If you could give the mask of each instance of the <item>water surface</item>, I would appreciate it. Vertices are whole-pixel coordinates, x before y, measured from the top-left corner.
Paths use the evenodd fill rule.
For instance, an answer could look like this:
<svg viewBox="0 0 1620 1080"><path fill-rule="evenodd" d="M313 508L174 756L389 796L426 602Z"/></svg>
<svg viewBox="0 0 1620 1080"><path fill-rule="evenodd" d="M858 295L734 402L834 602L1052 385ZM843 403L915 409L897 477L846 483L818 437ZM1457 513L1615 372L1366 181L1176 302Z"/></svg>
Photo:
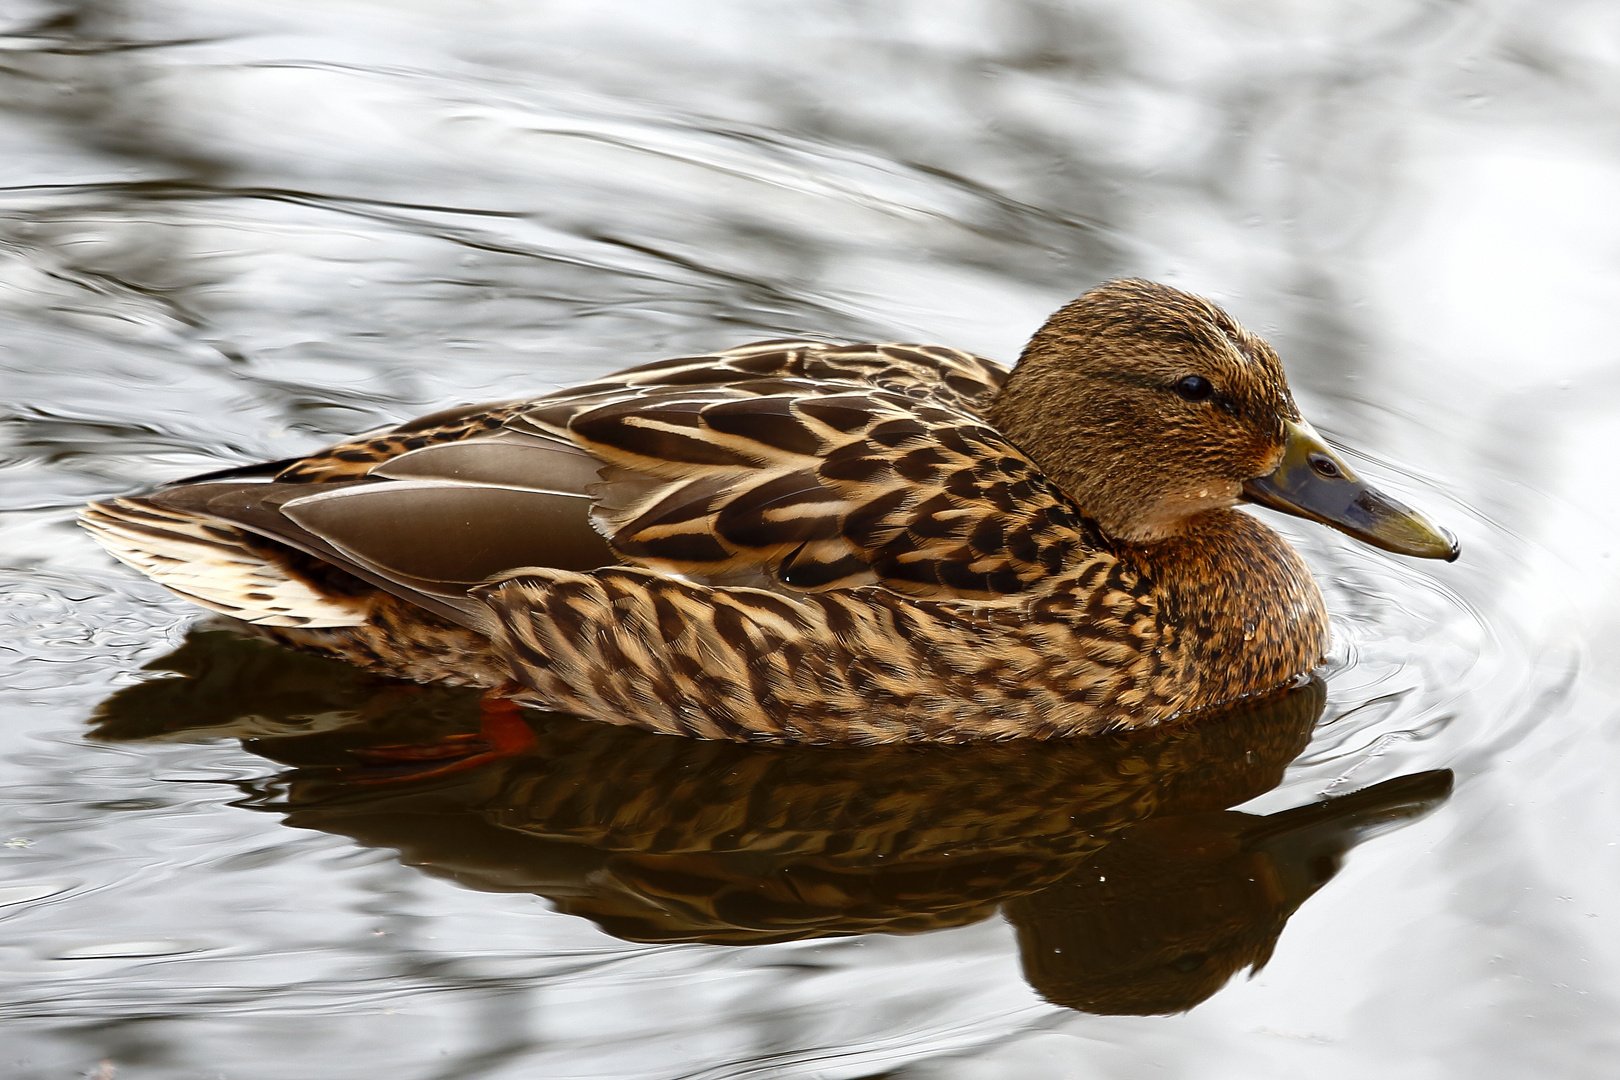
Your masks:
<svg viewBox="0 0 1620 1080"><path fill-rule="evenodd" d="M1274 1077L1609 1076L1620 1058L1617 815L1616 359L1620 18L1604 3L820 3L770 10L733 3L19 3L0 9L0 1022L0 1074L33 1077ZM71 521L80 502L230 463L302 452L334 437L458 402L530 394L635 363L792 333L945 342L1009 361L1045 314L1099 279L1148 275L1209 295L1278 346L1303 409L1369 477L1459 532L1465 557L1453 566L1405 561L1297 522L1282 522L1324 583L1337 643L1309 708L1240 716L1218 729L1048 758L771 756L537 718L541 752L487 770L402 786L355 783L356 750L471 721L463 697L415 695L196 630L197 612L110 561Z"/></svg>

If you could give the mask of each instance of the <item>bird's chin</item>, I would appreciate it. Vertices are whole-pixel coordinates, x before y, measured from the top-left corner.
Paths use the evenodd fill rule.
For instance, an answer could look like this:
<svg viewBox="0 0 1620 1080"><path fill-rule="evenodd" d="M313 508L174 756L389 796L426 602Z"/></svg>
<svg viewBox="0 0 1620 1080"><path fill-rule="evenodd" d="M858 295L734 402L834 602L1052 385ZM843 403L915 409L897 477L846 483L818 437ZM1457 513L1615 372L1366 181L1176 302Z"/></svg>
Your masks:
<svg viewBox="0 0 1620 1080"><path fill-rule="evenodd" d="M1193 490L1168 494L1154 501L1142 512L1121 523L1117 529L1111 529L1104 523L1104 529L1111 537L1136 546L1146 546L1176 538L1194 529L1212 513L1234 508L1243 501L1241 485L1234 483L1212 483Z"/></svg>

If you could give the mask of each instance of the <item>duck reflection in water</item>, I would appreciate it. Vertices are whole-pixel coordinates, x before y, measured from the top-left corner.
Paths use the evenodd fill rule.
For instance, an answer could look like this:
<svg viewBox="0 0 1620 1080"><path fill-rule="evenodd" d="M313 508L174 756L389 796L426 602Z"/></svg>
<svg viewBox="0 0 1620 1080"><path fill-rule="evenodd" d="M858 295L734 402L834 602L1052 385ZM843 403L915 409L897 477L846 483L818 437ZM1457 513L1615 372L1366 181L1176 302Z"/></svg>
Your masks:
<svg viewBox="0 0 1620 1080"><path fill-rule="evenodd" d="M1266 817L1228 810L1274 787L1308 741L1326 700L1321 680L1246 701L1191 723L1075 739L976 746L770 747L682 739L533 711L516 718L534 733L531 745L474 769L433 775L386 763L376 748L428 742L480 723L478 691L397 683L347 665L207 629L149 667L176 675L123 688L97 710L95 735L108 741L240 737L248 749L291 768L256 786L251 805L285 814L287 823L398 850L403 862L478 890L534 893L628 941L745 945L876 932L906 934L968 924L1002 910L1017 930L1026 977L1049 1001L1092 1013L1155 1014L1185 1011L1213 994L1241 969L1263 966L1290 915L1335 874L1346 851L1373 832L1424 814L1445 800L1452 784L1449 770L1414 774Z"/></svg>

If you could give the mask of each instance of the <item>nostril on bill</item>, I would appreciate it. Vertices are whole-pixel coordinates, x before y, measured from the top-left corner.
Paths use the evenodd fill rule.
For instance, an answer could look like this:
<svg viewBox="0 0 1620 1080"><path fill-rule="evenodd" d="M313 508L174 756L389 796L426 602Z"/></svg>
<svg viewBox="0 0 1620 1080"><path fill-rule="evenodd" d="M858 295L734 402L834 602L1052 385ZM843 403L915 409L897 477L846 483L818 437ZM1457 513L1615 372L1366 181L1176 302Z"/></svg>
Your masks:
<svg viewBox="0 0 1620 1080"><path fill-rule="evenodd" d="M1341 468L1331 457L1320 453L1312 453L1307 459L1310 466L1317 475L1326 479L1337 479L1343 475Z"/></svg>

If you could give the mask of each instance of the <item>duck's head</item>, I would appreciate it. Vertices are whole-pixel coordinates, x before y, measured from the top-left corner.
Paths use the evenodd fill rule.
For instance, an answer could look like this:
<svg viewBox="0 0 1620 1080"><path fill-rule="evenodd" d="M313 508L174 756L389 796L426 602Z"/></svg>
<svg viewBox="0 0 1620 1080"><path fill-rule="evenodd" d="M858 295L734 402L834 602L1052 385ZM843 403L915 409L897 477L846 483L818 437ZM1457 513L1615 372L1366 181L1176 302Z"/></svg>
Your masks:
<svg viewBox="0 0 1620 1080"><path fill-rule="evenodd" d="M993 420L1115 540L1149 545L1178 535L1206 512L1250 501L1328 525L1376 546L1416 557L1455 559L1459 550L1454 537L1421 514L1362 482L1300 415L1274 350L1208 301L1164 285L1133 279L1104 283L1058 311L1033 337L991 411Z"/></svg>

